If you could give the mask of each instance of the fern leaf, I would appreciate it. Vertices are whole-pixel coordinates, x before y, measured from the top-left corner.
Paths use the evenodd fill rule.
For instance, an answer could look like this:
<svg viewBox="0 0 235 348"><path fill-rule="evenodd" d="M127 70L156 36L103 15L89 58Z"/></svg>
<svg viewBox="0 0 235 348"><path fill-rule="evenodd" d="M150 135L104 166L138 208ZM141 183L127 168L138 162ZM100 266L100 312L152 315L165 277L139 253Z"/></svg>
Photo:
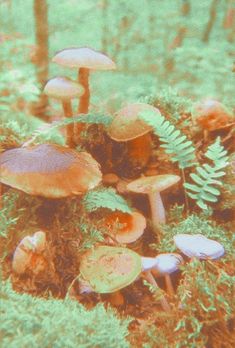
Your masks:
<svg viewBox="0 0 235 348"><path fill-rule="evenodd" d="M160 145L165 149L165 152L171 156L172 162L178 162L179 168L182 169L189 167L195 164L195 150L192 141L189 141L185 135L181 133L178 129L167 120L166 120L164 116L160 115L156 118L157 117L150 112L152 111L144 111L140 116L144 121L152 127L154 132L159 138L159 140L164 144Z"/></svg>
<svg viewBox="0 0 235 348"><path fill-rule="evenodd" d="M88 192L83 199L83 203L87 211L90 212L94 211L100 208L107 208L113 211L117 210L121 211L125 213L131 213L131 209L128 205L124 198L117 194L114 189L110 188L101 188L99 189L93 190Z"/></svg>
<svg viewBox="0 0 235 348"><path fill-rule="evenodd" d="M204 164L196 169L197 174L191 172L190 176L194 182L193 184L185 183L184 187L190 191L193 193L186 191L188 196L196 201L197 205L203 210L208 209L207 202L217 202L220 191L213 185L222 186L221 178L226 174L223 170L228 164L227 152L221 144L219 136L214 143L210 146L204 156L213 162L213 166L208 164Z"/></svg>

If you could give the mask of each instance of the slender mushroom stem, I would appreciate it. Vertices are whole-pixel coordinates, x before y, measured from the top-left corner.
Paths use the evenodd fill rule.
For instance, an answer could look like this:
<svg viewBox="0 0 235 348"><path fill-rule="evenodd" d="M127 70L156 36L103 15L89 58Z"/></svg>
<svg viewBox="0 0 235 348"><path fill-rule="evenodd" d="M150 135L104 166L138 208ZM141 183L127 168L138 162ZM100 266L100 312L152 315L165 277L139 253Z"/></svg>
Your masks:
<svg viewBox="0 0 235 348"><path fill-rule="evenodd" d="M150 284L157 289L159 289L158 285L152 274L150 270L144 272L145 277ZM162 305L163 310L168 312L171 311L170 305L169 304L167 300L163 294L160 299L161 307Z"/></svg>
<svg viewBox="0 0 235 348"><path fill-rule="evenodd" d="M167 292L172 298L175 294L175 292L172 284L171 279L169 274L165 274L165 280Z"/></svg>
<svg viewBox="0 0 235 348"><path fill-rule="evenodd" d="M78 81L83 87L85 92L84 93L80 98L79 101L78 110L78 114L87 114L88 112L90 99L89 80L89 69L85 68L80 68L79 70L78 77ZM75 125L75 135L77 140L79 140L80 136L80 134L84 129L85 125L81 123L79 123Z"/></svg>
<svg viewBox="0 0 235 348"><path fill-rule="evenodd" d="M73 137L74 133L73 132L73 127L74 127L73 123L66 125L66 143L69 147L73 148L75 144L74 145ZM63 100L62 103L65 117L67 118L71 118L73 115L72 109L71 100Z"/></svg>
<svg viewBox="0 0 235 348"><path fill-rule="evenodd" d="M189 208L189 203L186 191L184 186L183 184L183 187L184 193L185 207L186 213L188 216ZM183 183L184 184L186 183L185 173L183 167L181 170L182 175Z"/></svg>
<svg viewBox="0 0 235 348"><path fill-rule="evenodd" d="M166 221L165 213L165 209L159 192L150 192L148 195L150 204L152 219L152 220L154 227L158 228L159 224L161 223L165 223Z"/></svg>

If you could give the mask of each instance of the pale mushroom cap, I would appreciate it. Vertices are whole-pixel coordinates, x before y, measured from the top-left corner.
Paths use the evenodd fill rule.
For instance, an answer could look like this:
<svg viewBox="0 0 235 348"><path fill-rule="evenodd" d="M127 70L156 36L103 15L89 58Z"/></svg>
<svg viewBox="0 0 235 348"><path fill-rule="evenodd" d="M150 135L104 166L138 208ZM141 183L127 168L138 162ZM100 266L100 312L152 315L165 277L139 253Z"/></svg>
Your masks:
<svg viewBox="0 0 235 348"><path fill-rule="evenodd" d="M140 193L147 193L145 194L156 192L160 192L170 187L175 184L181 179L180 176L174 175L166 174L164 175L150 176L146 177L142 177L138 179L133 181L127 185L127 189L133 192Z"/></svg>
<svg viewBox="0 0 235 348"><path fill-rule="evenodd" d="M144 216L140 213L135 211L130 214L131 216L131 225L129 229L127 230L122 231L118 232L115 236L116 240L120 243L130 243L134 242L142 236L146 227L146 220Z"/></svg>
<svg viewBox="0 0 235 348"><path fill-rule="evenodd" d="M100 52L94 50L88 47L82 47L80 48L68 48L63 50L59 52L53 57L52 61L60 65L72 68L81 68L81 67L90 69L95 70L112 70L116 69L116 64L107 56Z"/></svg>
<svg viewBox="0 0 235 348"><path fill-rule="evenodd" d="M154 267L159 273L163 275L166 274L170 274L178 270L180 265L183 263L183 259L181 255L174 253L164 253L166 254L161 254L155 257L156 262L156 266Z"/></svg>
<svg viewBox="0 0 235 348"><path fill-rule="evenodd" d="M26 147L8 150L0 154L0 159L1 173L0 182L23 191L29 194L42 196L50 198L60 198L69 196L75 194L81 194L95 187L101 182L102 176L99 164L95 161L91 155L85 152L79 152L59 145L51 144L43 144L30 147Z"/></svg>
<svg viewBox="0 0 235 348"><path fill-rule="evenodd" d="M33 253L40 253L45 249L46 243L46 236L44 232L42 231L38 231L32 236L25 236L20 242L16 248L15 252L14 252L12 264L13 271L19 274L23 274L30 266Z"/></svg>
<svg viewBox="0 0 235 348"><path fill-rule="evenodd" d="M111 293L119 290L131 284L138 277L141 272L141 257L131 249L105 246L99 246L85 254L82 258L80 266L80 271L82 276L89 284L94 291L100 293Z"/></svg>
<svg viewBox="0 0 235 348"><path fill-rule="evenodd" d="M157 261L155 257L146 257L142 256L141 258L142 266L142 271L147 271L153 269L157 266Z"/></svg>
<svg viewBox="0 0 235 348"><path fill-rule="evenodd" d="M182 253L191 258L195 257L199 259L215 259L219 258L224 255L225 251L224 252L224 247L218 242L211 239L209 239L204 236L200 234L193 235L185 234L179 234L175 236L174 237L174 241L176 245L181 251Z"/></svg>
<svg viewBox="0 0 235 348"><path fill-rule="evenodd" d="M84 94L84 88L79 84L65 77L57 77L49 80L46 84L44 88L44 93L50 97L61 100L68 100L79 97Z"/></svg>
<svg viewBox="0 0 235 348"><path fill-rule="evenodd" d="M139 117L142 112L146 111L150 111L153 113L153 117L157 118L160 114L160 111L156 108L148 104L140 103L136 103L134 104L130 104L119 110L113 120L108 129L108 133L111 138L116 141L122 142L123 141L128 141L134 139L143 135L151 131L152 127L147 124L141 119Z"/></svg>

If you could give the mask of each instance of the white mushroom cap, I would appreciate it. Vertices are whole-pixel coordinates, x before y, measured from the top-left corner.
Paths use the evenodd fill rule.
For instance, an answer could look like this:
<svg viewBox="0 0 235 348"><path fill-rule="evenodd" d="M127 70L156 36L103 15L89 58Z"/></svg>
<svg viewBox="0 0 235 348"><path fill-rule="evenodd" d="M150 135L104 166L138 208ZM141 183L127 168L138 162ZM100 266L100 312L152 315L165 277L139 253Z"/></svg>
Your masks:
<svg viewBox="0 0 235 348"><path fill-rule="evenodd" d="M82 47L80 48L68 48L63 50L59 52L53 57L52 61L60 65L65 66L72 68L81 68L81 67L94 70L112 70L116 69L115 63L107 56L100 52L94 50L88 47Z"/></svg>
<svg viewBox="0 0 235 348"><path fill-rule="evenodd" d="M200 234L193 235L185 234L179 234L175 236L174 237L174 241L176 245L186 256L191 257L189 258L195 257L199 259L217 259L224 255L225 251L223 246L218 242L207 238L204 236Z"/></svg>
<svg viewBox="0 0 235 348"><path fill-rule="evenodd" d="M153 268L156 270L161 274L163 275L166 274L170 274L178 270L180 265L183 263L183 259L181 255L174 253L164 253L166 254L161 254L159 255L155 258L157 262L155 267Z"/></svg>
<svg viewBox="0 0 235 348"><path fill-rule="evenodd" d="M79 84L66 77L57 77L50 79L46 84L44 88L44 93L50 97L61 100L68 100L79 97L83 94L84 94L84 88Z"/></svg>
<svg viewBox="0 0 235 348"><path fill-rule="evenodd" d="M147 271L152 269L156 267L157 265L157 261L155 257L143 257L142 255L141 259L142 265L142 271Z"/></svg>

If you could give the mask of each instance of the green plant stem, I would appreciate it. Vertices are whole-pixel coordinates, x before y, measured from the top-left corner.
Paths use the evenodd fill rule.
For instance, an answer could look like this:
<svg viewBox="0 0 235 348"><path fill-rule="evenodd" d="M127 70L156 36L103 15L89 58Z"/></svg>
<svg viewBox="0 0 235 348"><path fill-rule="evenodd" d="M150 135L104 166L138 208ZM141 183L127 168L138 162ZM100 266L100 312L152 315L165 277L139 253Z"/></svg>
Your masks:
<svg viewBox="0 0 235 348"><path fill-rule="evenodd" d="M185 187L184 186L185 182L186 183L185 173L183 167L181 170L183 182L184 197L185 203L185 210L188 217L189 209L189 203Z"/></svg>

